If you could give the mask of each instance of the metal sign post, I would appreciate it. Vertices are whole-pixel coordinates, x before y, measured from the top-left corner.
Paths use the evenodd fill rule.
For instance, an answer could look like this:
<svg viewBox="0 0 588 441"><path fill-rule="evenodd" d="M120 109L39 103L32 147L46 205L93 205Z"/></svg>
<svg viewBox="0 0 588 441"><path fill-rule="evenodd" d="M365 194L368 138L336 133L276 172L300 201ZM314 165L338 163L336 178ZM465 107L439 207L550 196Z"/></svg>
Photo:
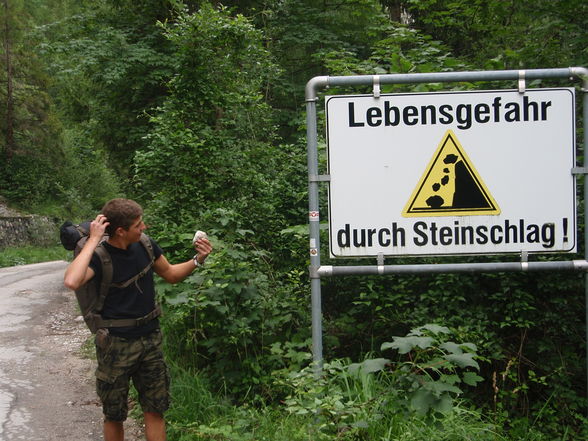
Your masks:
<svg viewBox="0 0 588 441"><path fill-rule="evenodd" d="M584 155L584 167L577 167L575 161L575 134L573 116L573 88L526 90L526 81L537 79L579 79L583 81L583 125L588 121L588 69L581 67L554 69L314 77L306 85L310 255L313 359L320 375L323 360L321 294L321 277L357 274L374 274L545 271L585 271L586 319L588 324L588 227L584 236L585 260L537 262L526 261L527 253L576 252L576 218L575 175L588 175L588 155ZM330 86L373 86L373 94L368 96L340 96L327 98L328 135L341 149L329 152L329 174L319 175L316 107L318 91ZM518 91L508 90L454 93L385 95L380 92L381 84L407 84L453 82L508 81L519 81ZM330 182L330 255L336 257L377 256L377 266L325 266L320 263L319 210L319 182ZM516 253L523 255L520 262L444 264L384 265L384 256ZM504 168L540 163L535 176L537 191L523 204L514 189L518 185ZM354 189L353 170L358 161L371 173L367 178L377 191L386 186L400 186L399 191L387 193L386 204L359 195ZM410 154L404 153L401 161L396 161L402 152L398 142L392 147L385 142L393 127L395 135L414 147ZM454 182L451 193L441 191L445 174ZM566 147L556 159L549 153L555 142ZM359 158L350 147L365 146L365 157ZM426 150L424 162L412 153L419 149ZM588 130L584 128L584 150L588 145ZM588 200L588 186L584 181L584 201ZM546 168L558 171L545 178ZM519 140L518 148L513 150L513 137ZM411 129L419 125L418 137ZM456 194L468 194L468 198L460 198ZM438 135L440 125L444 133Z"/></svg>

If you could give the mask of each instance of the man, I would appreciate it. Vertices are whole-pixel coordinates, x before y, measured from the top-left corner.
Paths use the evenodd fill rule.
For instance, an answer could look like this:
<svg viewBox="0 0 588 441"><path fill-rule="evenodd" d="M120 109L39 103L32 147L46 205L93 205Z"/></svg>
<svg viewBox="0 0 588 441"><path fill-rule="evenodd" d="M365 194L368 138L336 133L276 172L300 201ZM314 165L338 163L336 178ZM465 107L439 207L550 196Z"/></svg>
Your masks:
<svg viewBox="0 0 588 441"><path fill-rule="evenodd" d="M89 236L85 246L66 269L64 283L67 288L75 290L87 283L100 283L102 272L101 261L95 252L105 233L110 237L101 246L105 247L112 260L113 274L111 286L102 311L102 319L131 319L144 318L134 326L114 327L97 331L96 344L98 366L96 373L96 388L103 405L105 441L124 441L123 421L127 418L127 402L130 379L139 393L139 399L144 415L146 441L166 441L164 414L169 406L169 379L161 348L161 335L155 307L155 295L153 271L170 283L176 283L185 279L197 267L202 265L213 248L206 237L195 242L196 256L188 261L173 265L168 262L159 246L151 239L154 261L152 269L133 283L114 286L117 282L125 282L140 273L150 261L149 253L140 241L146 227L142 219L143 211L140 205L129 199L113 199L105 204L101 212L91 223Z"/></svg>

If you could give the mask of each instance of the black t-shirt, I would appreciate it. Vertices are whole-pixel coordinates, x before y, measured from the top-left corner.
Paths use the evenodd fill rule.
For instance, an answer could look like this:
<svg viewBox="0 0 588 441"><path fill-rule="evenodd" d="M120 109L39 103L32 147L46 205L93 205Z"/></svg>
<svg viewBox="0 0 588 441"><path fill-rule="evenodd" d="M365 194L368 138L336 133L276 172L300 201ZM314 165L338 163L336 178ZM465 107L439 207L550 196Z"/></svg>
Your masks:
<svg viewBox="0 0 588 441"><path fill-rule="evenodd" d="M150 313L155 307L155 290L153 278L153 267L147 274L125 288L111 287L105 300L102 312L102 318L109 319L140 318ZM111 256L113 267L113 278L112 283L126 282L144 269L149 262L148 252L140 242L132 243L126 250L117 248L104 241L103 245ZM148 334L159 327L159 320L155 319L140 327L120 327L110 328L110 333L116 336L128 338L135 338ZM102 268L100 259L95 252L90 263L90 267L95 273L92 283L100 284L102 277ZM162 254L162 249L150 238L156 261Z"/></svg>

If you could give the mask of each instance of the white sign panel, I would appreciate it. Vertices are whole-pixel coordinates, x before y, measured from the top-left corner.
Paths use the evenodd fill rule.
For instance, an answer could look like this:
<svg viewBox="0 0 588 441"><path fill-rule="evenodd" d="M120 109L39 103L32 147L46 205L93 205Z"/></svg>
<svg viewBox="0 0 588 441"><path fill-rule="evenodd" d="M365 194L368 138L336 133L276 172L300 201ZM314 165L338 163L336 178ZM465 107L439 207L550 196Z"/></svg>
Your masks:
<svg viewBox="0 0 588 441"><path fill-rule="evenodd" d="M576 214L575 182L572 172L575 162L575 117L573 88L517 90L382 95L378 98L371 96L331 96L326 98L328 155L330 180L329 199L330 253L334 257L436 255L461 254L534 253L576 252Z"/></svg>

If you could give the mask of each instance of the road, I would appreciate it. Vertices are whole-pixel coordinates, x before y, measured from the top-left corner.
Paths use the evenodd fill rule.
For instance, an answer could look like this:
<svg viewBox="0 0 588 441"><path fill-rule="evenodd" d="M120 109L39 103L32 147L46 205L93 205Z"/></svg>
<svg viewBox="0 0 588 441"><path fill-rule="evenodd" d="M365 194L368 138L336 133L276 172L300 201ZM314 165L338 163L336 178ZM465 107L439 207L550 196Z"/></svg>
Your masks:
<svg viewBox="0 0 588 441"><path fill-rule="evenodd" d="M94 388L94 375L95 364L92 357L84 354L92 353L91 335L79 315L74 294L63 287L63 271L68 263L60 261L0 269L0 441L98 441L102 439L102 413ZM128 441L138 440L138 426L130 419L126 428Z"/></svg>

